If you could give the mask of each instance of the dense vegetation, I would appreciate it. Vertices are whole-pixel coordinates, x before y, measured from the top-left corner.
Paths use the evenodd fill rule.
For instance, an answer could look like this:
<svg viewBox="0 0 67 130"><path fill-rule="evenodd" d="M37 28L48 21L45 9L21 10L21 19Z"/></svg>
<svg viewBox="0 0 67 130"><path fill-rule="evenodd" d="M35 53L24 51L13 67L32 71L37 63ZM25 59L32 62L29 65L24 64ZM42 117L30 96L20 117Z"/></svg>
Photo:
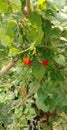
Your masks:
<svg viewBox="0 0 67 130"><path fill-rule="evenodd" d="M0 130L66 130L67 128L67 0L11 0L0 0L0 71L0 126Z"/></svg>

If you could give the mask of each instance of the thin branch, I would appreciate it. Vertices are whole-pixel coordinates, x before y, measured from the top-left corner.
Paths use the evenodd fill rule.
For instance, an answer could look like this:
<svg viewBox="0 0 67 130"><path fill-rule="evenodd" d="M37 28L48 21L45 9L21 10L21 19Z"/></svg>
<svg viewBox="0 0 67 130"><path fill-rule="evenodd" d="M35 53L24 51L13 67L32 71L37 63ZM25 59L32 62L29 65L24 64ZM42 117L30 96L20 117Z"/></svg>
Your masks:
<svg viewBox="0 0 67 130"><path fill-rule="evenodd" d="M13 59L5 69L1 71L1 74L7 74L8 71L9 73L9 71L16 63L19 59L15 60L14 62ZM30 47L17 53L17 55L25 52L31 49L31 45Z"/></svg>
<svg viewBox="0 0 67 130"><path fill-rule="evenodd" d="M24 14L27 19L28 17L28 16L31 10L30 5L30 0L26 0L26 5L23 11L23 15Z"/></svg>
<svg viewBox="0 0 67 130"><path fill-rule="evenodd" d="M11 110L15 109L21 106L22 104L23 106L23 103L27 101L27 100L34 92L42 80L39 80L34 86L30 92L28 92L30 93L26 95L26 97L21 100L16 106L13 106Z"/></svg>
<svg viewBox="0 0 67 130"><path fill-rule="evenodd" d="M26 0L26 5L28 13L30 12L30 0Z"/></svg>
<svg viewBox="0 0 67 130"><path fill-rule="evenodd" d="M5 69L1 71L1 74L7 74L11 68L15 65L18 60L18 59L15 61L12 60L9 64Z"/></svg>

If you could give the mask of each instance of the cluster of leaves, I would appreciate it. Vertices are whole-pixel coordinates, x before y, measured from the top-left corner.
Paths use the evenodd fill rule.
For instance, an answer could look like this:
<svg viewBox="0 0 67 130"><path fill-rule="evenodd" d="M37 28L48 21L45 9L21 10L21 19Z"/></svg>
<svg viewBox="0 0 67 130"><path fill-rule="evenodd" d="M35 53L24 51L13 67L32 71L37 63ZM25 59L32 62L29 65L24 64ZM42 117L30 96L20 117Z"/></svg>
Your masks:
<svg viewBox="0 0 67 130"><path fill-rule="evenodd" d="M14 67L5 75L0 74L1 79L0 82L0 115L0 124L1 130L20 130L25 129L23 130L35 129L32 124L37 124L37 128L36 129L44 129L39 127L41 126L40 122L40 120L42 124L41 118L45 118L44 115L45 112L48 116L50 111L50 113L52 113L56 111L62 112L63 110L66 114L67 100L67 79L66 81L67 75L67 4L66 6L67 1L65 0L32 0L31 3L31 11L27 19L23 13L22 9L23 10L25 6L25 0L3 0L5 1L0 0L0 68L4 69L8 64L10 60L18 60L15 67ZM28 95L28 94L39 80L41 80L40 84L39 84L38 88L36 88L34 93L23 105L22 103L20 107L16 107L22 99ZM52 122L51 116L50 116L46 123ZM54 122L53 127L55 127L55 123ZM45 124L45 128L46 130L47 129ZM34 122L35 120L37 122L35 123ZM50 129L50 125L48 129ZM36 123L38 122L39 122L39 124Z"/></svg>

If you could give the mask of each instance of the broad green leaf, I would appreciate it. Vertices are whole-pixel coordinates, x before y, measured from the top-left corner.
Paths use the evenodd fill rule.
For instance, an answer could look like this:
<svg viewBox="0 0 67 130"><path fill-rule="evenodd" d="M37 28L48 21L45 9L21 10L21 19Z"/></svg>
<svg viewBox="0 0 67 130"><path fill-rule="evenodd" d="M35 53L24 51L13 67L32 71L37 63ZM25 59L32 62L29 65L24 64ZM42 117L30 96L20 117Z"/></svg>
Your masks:
<svg viewBox="0 0 67 130"><path fill-rule="evenodd" d="M9 52L9 56L16 56L14 55L18 54L18 49L16 48L11 48Z"/></svg>
<svg viewBox="0 0 67 130"><path fill-rule="evenodd" d="M41 88L38 89L37 94L39 99L43 102L44 102L44 101L48 96L48 91L46 89L42 89L42 85ZM45 84L44 83L44 85L45 85Z"/></svg>
<svg viewBox="0 0 67 130"><path fill-rule="evenodd" d="M62 55L60 54L54 57L55 62L61 65L65 65L65 57Z"/></svg>
<svg viewBox="0 0 67 130"><path fill-rule="evenodd" d="M1 44L5 47L9 46L10 48L12 40L10 37L9 33L8 35L6 34L7 33L7 31L9 31L10 30L11 31L11 29L8 30L6 28L2 28L0 29L0 40L1 40ZM10 32L9 32L10 33Z"/></svg>
<svg viewBox="0 0 67 130"><path fill-rule="evenodd" d="M33 74L36 79L41 80L43 77L45 73L45 67L40 63L36 61L36 62L33 63L32 68L32 72Z"/></svg>
<svg viewBox="0 0 67 130"><path fill-rule="evenodd" d="M43 38L44 34L42 30L43 29L39 29L38 34L36 38L35 43L36 45L40 44Z"/></svg>
<svg viewBox="0 0 67 130"><path fill-rule="evenodd" d="M62 106L64 106L62 107L67 106L67 98L66 96L62 102Z"/></svg>
<svg viewBox="0 0 67 130"><path fill-rule="evenodd" d="M44 33L40 27L39 30L32 29L31 32L30 37L32 41L33 42L37 45L40 44L44 35Z"/></svg>
<svg viewBox="0 0 67 130"><path fill-rule="evenodd" d="M52 27L51 34L51 38L56 38L60 36L61 30L57 27L53 28Z"/></svg>
<svg viewBox="0 0 67 130"><path fill-rule="evenodd" d="M2 35L1 40L1 44L6 47L9 46L11 46L11 40L9 36L7 35Z"/></svg>
<svg viewBox="0 0 67 130"><path fill-rule="evenodd" d="M55 69L52 70L54 71L51 71L50 75L51 79L57 81L55 80L60 81L64 81L64 77L60 72L59 70Z"/></svg>
<svg viewBox="0 0 67 130"><path fill-rule="evenodd" d="M33 43L36 39L38 34L38 30L37 30L33 28L32 28L30 33L30 37Z"/></svg>
<svg viewBox="0 0 67 130"><path fill-rule="evenodd" d="M37 12L33 12L31 13L29 18L32 25L32 26L36 28L40 28L40 27L42 23L41 17Z"/></svg>
<svg viewBox="0 0 67 130"><path fill-rule="evenodd" d="M39 99L37 96L36 100L36 104L38 108L39 109L40 109L46 112L49 111L49 105L47 106L44 104L45 103L40 100Z"/></svg>
<svg viewBox="0 0 67 130"><path fill-rule="evenodd" d="M8 0L0 0L0 13L4 13L8 11Z"/></svg>
<svg viewBox="0 0 67 130"><path fill-rule="evenodd" d="M9 37L13 39L15 35L15 33L12 26L10 25L12 24L7 24L9 25L5 27L6 33Z"/></svg>

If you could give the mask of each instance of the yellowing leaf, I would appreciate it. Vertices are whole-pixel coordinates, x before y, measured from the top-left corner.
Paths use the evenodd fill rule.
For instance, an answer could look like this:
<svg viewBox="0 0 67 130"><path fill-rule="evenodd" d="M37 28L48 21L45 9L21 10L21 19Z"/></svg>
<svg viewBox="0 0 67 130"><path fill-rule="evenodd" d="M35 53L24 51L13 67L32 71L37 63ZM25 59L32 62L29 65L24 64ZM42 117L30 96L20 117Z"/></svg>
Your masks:
<svg viewBox="0 0 67 130"><path fill-rule="evenodd" d="M41 4L47 0L38 0L38 4Z"/></svg>
<svg viewBox="0 0 67 130"><path fill-rule="evenodd" d="M46 0L38 0L38 2L39 8L44 9L46 9Z"/></svg>
<svg viewBox="0 0 67 130"><path fill-rule="evenodd" d="M18 49L16 48L11 48L9 52L9 56L16 56L14 55L18 54Z"/></svg>

